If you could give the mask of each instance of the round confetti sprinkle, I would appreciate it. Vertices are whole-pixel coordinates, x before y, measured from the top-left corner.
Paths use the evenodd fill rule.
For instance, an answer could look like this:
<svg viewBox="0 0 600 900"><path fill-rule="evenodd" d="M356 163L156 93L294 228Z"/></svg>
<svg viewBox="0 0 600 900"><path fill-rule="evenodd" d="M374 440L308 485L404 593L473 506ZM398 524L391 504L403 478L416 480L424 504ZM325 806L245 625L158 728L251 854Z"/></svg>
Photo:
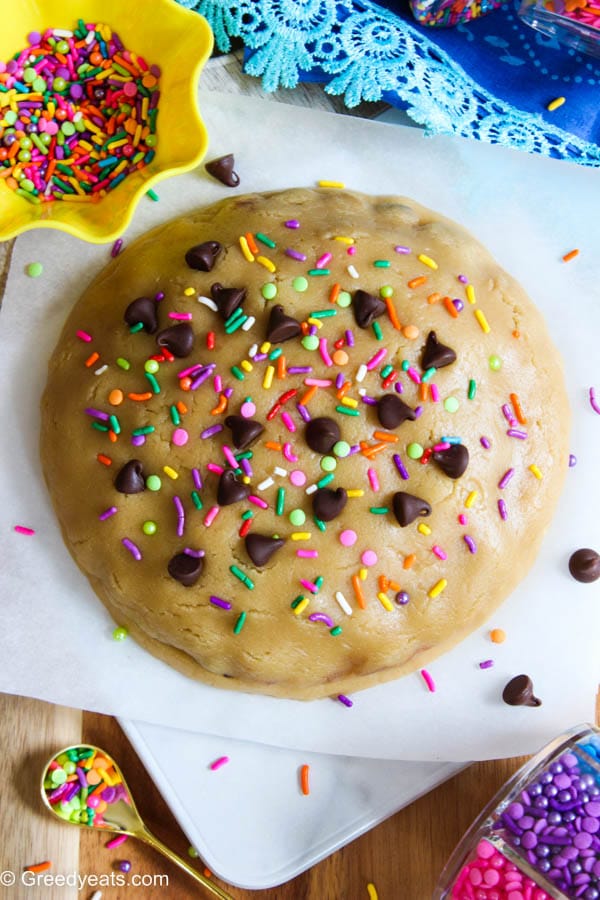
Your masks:
<svg viewBox="0 0 600 900"><path fill-rule="evenodd" d="M151 491L160 491L162 484L160 477L156 475L150 475L146 480L146 488Z"/></svg>
<svg viewBox="0 0 600 900"><path fill-rule="evenodd" d="M500 357L496 355L491 355L489 358L489 366L492 371L499 371L502 367L502 361Z"/></svg>
<svg viewBox="0 0 600 900"><path fill-rule="evenodd" d="M380 296L385 299L393 296L393 288L389 285L385 285L380 288Z"/></svg>
<svg viewBox="0 0 600 900"><path fill-rule="evenodd" d="M43 272L43 265L39 262L34 262L27 265L25 271L28 276L32 278L36 278L41 276Z"/></svg>
<svg viewBox="0 0 600 900"><path fill-rule="evenodd" d="M147 373L152 374L156 374L159 370L160 367L158 361L150 359L146 361L144 365L144 369Z"/></svg>
<svg viewBox="0 0 600 900"><path fill-rule="evenodd" d="M355 531L351 529L346 529L342 531L339 537L340 543L345 547L350 547L354 545L357 539L357 535Z"/></svg>
<svg viewBox="0 0 600 900"><path fill-rule="evenodd" d="M349 360L349 357L345 350L340 349L335 351L332 355L332 360L335 365L342 366L347 364Z"/></svg>
<svg viewBox="0 0 600 900"><path fill-rule="evenodd" d="M456 397L451 396L446 398L444 402L444 407L447 412L452 413L456 412L458 409L460 404Z"/></svg>
<svg viewBox="0 0 600 900"><path fill-rule="evenodd" d="M184 446L188 442L189 438L188 432L182 428L177 428L173 431L172 438L172 443L176 446Z"/></svg>
<svg viewBox="0 0 600 900"><path fill-rule="evenodd" d="M240 409L240 414L245 418L251 418L255 414L256 410L256 406L253 402L249 401L245 401L242 405Z"/></svg>
<svg viewBox="0 0 600 900"><path fill-rule="evenodd" d="M142 530L144 534L150 536L155 534L157 530L157 524L153 521L149 520L144 522L142 526Z"/></svg>
<svg viewBox="0 0 600 900"><path fill-rule="evenodd" d="M410 443L407 448L407 454L410 458L415 460L419 459L423 456L424 450L422 446L418 443Z"/></svg>
<svg viewBox="0 0 600 900"><path fill-rule="evenodd" d="M303 347L308 350L316 350L319 346L319 338L315 335L307 335L302 338L301 342Z"/></svg>
<svg viewBox="0 0 600 900"><path fill-rule="evenodd" d="M490 631L490 638L492 642L497 643L503 643L506 638L506 634L504 630L500 628L495 628Z"/></svg>
<svg viewBox="0 0 600 900"><path fill-rule="evenodd" d="M290 474L290 482L295 486L299 487L303 486L306 482L307 478L304 472L300 470L293 470Z"/></svg>
<svg viewBox="0 0 600 900"><path fill-rule="evenodd" d="M122 391L118 389L113 389L108 396L108 401L110 405L117 406L123 402L124 396Z"/></svg>
<svg viewBox="0 0 600 900"><path fill-rule="evenodd" d="M123 641L127 638L128 634L128 630L124 627L121 626L114 629L112 637L116 641Z"/></svg>
<svg viewBox="0 0 600 900"><path fill-rule="evenodd" d="M352 298L349 292L344 291L340 291L337 300L337 305L342 308L346 308L350 306L352 301Z"/></svg>
<svg viewBox="0 0 600 900"><path fill-rule="evenodd" d="M278 292L277 287L274 283L267 283L262 286L261 291L263 298L267 300L271 300L276 297Z"/></svg>
<svg viewBox="0 0 600 900"><path fill-rule="evenodd" d="M289 515L289 520L292 525L296 527L303 525L306 520L306 514L302 509L298 508L291 511Z"/></svg>
<svg viewBox="0 0 600 900"><path fill-rule="evenodd" d="M351 448L349 444L345 441L338 441L333 447L333 452L335 456L339 458L343 458L347 457L350 453Z"/></svg>
<svg viewBox="0 0 600 900"><path fill-rule="evenodd" d="M378 557L375 551L371 550L365 550L361 555L361 562L366 566L372 566L376 564L378 560Z"/></svg>
<svg viewBox="0 0 600 900"><path fill-rule="evenodd" d="M308 288L308 280L303 276L296 276L292 281L292 286L296 291L301 293L306 291Z"/></svg>
<svg viewBox="0 0 600 900"><path fill-rule="evenodd" d="M403 327L402 332L405 337L410 340L416 340L420 334L418 327L414 325L408 325Z"/></svg>
<svg viewBox="0 0 600 900"><path fill-rule="evenodd" d="M320 462L320 466L323 471L328 472L332 472L336 469L337 465L337 460L332 456L323 456Z"/></svg>

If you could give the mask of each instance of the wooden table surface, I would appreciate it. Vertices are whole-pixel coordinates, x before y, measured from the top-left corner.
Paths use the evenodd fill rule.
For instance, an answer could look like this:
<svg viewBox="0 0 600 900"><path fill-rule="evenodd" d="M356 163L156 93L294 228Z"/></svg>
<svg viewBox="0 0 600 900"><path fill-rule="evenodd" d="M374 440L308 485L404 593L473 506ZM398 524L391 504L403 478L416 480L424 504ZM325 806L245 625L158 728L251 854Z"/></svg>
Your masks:
<svg viewBox="0 0 600 900"><path fill-rule="evenodd" d="M45 812L39 797L39 781L43 764L59 748L82 741L103 747L118 760L142 815L153 833L179 854L187 857L189 844L116 721L110 717L56 706L35 700L0 694L0 758L4 772L0 822L0 900L72 900L89 898L100 888L104 900L163 900L167 897L185 900L210 895L157 853L132 839L116 850L105 849L106 836L60 823ZM379 900L431 900L433 888L448 856L474 817L525 758L475 763L444 784L287 884L269 890L253 891L229 889L236 900L369 900L368 883L374 884ZM239 55L210 63L203 77L214 90L239 90L260 95L258 83L240 74ZM21 882L24 867L47 860L53 863L48 873L89 878L81 891L75 886L26 885ZM94 876L108 880L122 858L132 862L131 875L157 876L154 887L146 876L144 886L107 886L90 881ZM346 112L339 101L326 97L315 85L298 88L292 101ZM11 244L0 244L0 298L10 256ZM7 887L6 872L14 872L17 884ZM269 99L290 103L290 95L278 95ZM372 115L375 107L357 112ZM195 860L200 871L203 862Z"/></svg>

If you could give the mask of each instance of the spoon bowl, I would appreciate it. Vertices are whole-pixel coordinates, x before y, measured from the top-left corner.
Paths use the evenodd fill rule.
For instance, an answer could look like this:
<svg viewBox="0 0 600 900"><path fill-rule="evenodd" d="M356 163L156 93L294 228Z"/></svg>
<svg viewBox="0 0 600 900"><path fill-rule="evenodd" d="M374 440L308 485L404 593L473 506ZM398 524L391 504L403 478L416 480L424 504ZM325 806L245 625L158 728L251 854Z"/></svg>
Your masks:
<svg viewBox="0 0 600 900"><path fill-rule="evenodd" d="M96 829L134 837L153 847L194 878L211 893L222 900L234 900L231 896L200 873L161 842L148 830L139 813L121 770L113 758L105 751L93 745L77 744L63 749L54 754L44 767L41 782L41 795L43 803L50 812L63 821L80 827Z"/></svg>

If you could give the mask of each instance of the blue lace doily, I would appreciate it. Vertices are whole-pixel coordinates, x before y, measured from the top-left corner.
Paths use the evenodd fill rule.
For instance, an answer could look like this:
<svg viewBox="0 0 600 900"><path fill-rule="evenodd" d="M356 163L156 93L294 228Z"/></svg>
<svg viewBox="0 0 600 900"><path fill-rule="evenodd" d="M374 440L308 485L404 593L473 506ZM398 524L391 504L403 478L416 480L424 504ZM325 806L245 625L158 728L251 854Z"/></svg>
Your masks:
<svg viewBox="0 0 600 900"><path fill-rule="evenodd" d="M341 95L350 108L362 101L385 101L402 109L429 134L449 133L513 147L590 166L600 166L600 120L598 99L600 95L600 65L565 49L520 23L509 7L465 25L449 29L428 29L417 25L406 6L399 2L376 3L360 0L178 0L182 5L197 10L209 20L219 50L229 51L232 36L241 38L247 50L245 71L261 78L266 91L293 87L305 79L324 81L328 94ZM562 93L569 101L553 113L545 113L545 104Z"/></svg>

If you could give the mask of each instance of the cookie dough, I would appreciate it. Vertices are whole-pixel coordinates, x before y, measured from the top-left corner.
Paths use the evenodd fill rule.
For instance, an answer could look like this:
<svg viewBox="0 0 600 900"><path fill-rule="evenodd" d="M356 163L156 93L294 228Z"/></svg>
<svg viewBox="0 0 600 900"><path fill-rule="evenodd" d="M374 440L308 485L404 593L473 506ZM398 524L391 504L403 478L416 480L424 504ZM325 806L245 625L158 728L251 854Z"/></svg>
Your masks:
<svg viewBox="0 0 600 900"><path fill-rule="evenodd" d="M541 315L519 286L465 229L408 199L332 190L291 189L283 192L238 196L161 226L127 247L88 287L69 316L52 357L42 405L41 455L44 473L67 547L116 622L152 653L178 669L213 685L304 700L349 693L420 669L484 623L530 569L554 511L568 465L569 414L561 363Z"/></svg>

